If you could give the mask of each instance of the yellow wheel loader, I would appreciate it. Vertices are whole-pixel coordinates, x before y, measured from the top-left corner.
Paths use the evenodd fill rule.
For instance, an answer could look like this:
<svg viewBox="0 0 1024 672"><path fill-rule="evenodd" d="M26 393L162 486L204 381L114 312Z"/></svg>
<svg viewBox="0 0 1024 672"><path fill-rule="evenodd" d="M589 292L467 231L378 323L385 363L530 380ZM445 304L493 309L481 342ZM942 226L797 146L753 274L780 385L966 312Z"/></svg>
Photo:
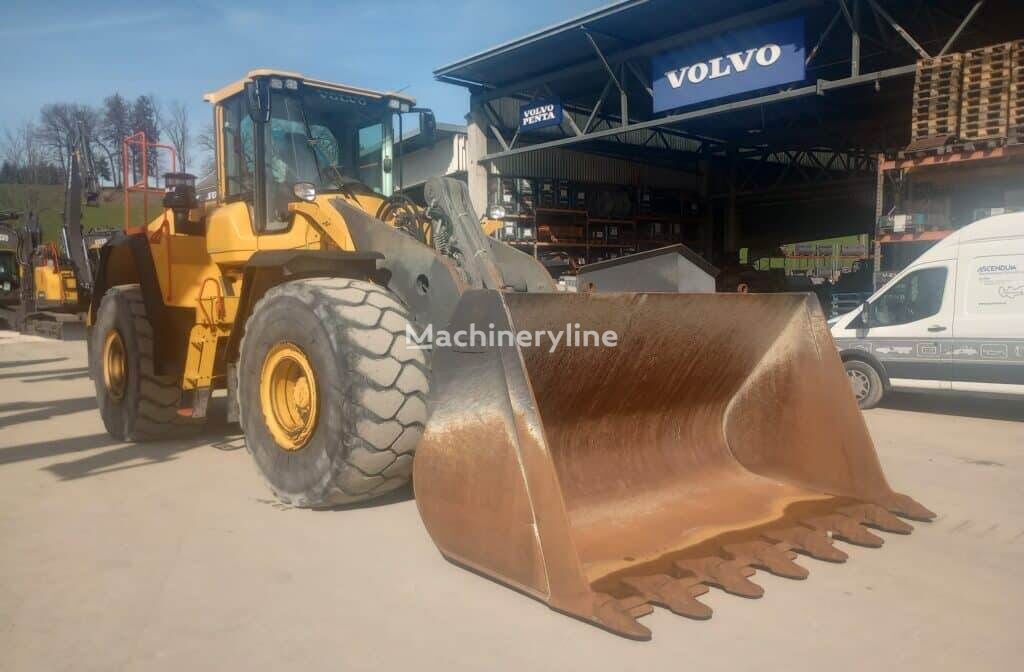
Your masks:
<svg viewBox="0 0 1024 672"><path fill-rule="evenodd" d="M691 618L708 618L711 610L696 598L711 586L750 598L762 592L749 578L758 570L804 579L797 553L836 563L847 557L834 540L876 547L883 541L866 527L907 534L911 528L897 516L926 520L934 514L888 486L815 297L808 295L560 294L537 261L484 234L462 183L435 178L425 186L426 207L415 207L393 188L395 115L418 112L422 130L433 126L432 115L406 97L309 79L293 73L260 70L206 97L215 110L218 185L215 196L199 203L191 175L169 175L163 212L145 227L120 234L103 248L90 311L90 363L103 422L118 440L162 438L202 423L213 390L225 388L259 472L280 500L299 507L322 507L375 497L413 479L419 513L445 557L620 635L646 640L651 632L636 620L657 605Z"/></svg>

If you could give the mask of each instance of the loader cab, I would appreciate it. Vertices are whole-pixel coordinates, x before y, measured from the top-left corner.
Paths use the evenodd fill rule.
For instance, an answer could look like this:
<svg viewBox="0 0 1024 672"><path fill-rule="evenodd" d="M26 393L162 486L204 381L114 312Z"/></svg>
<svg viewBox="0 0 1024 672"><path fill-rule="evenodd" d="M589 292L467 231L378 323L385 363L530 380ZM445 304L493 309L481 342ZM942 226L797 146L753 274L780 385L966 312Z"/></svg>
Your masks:
<svg viewBox="0 0 1024 672"><path fill-rule="evenodd" d="M14 230L4 225L0 225L0 305L4 305L18 298L19 276L16 254L17 236Z"/></svg>
<svg viewBox="0 0 1024 672"><path fill-rule="evenodd" d="M382 200L395 193L397 164L393 155L396 120L413 110L414 101L406 97L311 80L296 74L261 70L250 72L247 78L206 97L215 104L215 119L218 174L217 205L246 204L254 236L287 232L291 226L290 203L309 198L313 194L334 192ZM433 126L432 112L416 110L421 116L421 126Z"/></svg>

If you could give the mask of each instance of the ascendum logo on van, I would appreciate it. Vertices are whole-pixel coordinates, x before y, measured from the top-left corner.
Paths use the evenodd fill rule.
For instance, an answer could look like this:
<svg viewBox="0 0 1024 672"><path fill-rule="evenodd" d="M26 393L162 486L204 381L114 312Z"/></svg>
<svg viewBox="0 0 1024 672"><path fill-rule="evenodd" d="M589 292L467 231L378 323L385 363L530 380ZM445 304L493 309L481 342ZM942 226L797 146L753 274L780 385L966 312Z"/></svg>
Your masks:
<svg viewBox="0 0 1024 672"><path fill-rule="evenodd" d="M988 273L1011 272L1015 272L1018 270L1016 264L996 264L994 265L986 265L978 267L978 273Z"/></svg>
<svg viewBox="0 0 1024 672"><path fill-rule="evenodd" d="M651 57L651 71L654 113L733 95L799 81L805 79L805 34L803 17L794 17L783 21L731 31L698 43Z"/></svg>

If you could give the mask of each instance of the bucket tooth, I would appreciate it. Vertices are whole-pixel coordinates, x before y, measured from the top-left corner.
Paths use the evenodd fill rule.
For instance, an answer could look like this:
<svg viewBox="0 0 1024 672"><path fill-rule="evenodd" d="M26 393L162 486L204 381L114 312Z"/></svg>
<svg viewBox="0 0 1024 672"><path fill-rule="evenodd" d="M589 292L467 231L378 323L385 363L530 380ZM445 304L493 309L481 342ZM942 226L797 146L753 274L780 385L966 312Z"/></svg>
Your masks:
<svg viewBox="0 0 1024 672"><path fill-rule="evenodd" d="M808 570L795 562L797 554L790 550L790 545L783 542L773 544L766 541L753 541L744 543L728 545L724 547L725 552L737 562L763 569L781 577L801 580L806 578L809 574Z"/></svg>
<svg viewBox="0 0 1024 672"><path fill-rule="evenodd" d="M706 620L712 616L712 609L695 598L695 594L703 594L708 588L694 579L678 579L662 574L621 579L623 584L642 595L647 601L667 608L679 615L693 619Z"/></svg>
<svg viewBox="0 0 1024 672"><path fill-rule="evenodd" d="M605 628L623 636L639 640L649 640L651 636L651 631L636 621L637 616L649 614L652 610L643 596L636 596L618 599L604 593L594 593L593 617Z"/></svg>
<svg viewBox="0 0 1024 672"><path fill-rule="evenodd" d="M765 531L762 536L772 541L787 543L793 548L819 560L834 562L845 562L849 556L840 549L835 548L830 538L823 532L804 527L792 527Z"/></svg>
<svg viewBox="0 0 1024 672"><path fill-rule="evenodd" d="M906 495L898 493L893 493L878 503L891 512L903 517L918 521L927 522L933 520L937 515L925 507L912 498Z"/></svg>
<svg viewBox="0 0 1024 672"><path fill-rule="evenodd" d="M914 527L892 514L880 506L872 504L863 504L840 508L839 512L856 520L861 524L870 526L887 532L901 534L910 534Z"/></svg>
<svg viewBox="0 0 1024 672"><path fill-rule="evenodd" d="M747 578L755 573L754 569L736 562L717 557L703 557L691 559L675 560L674 567L684 576L692 576L703 583L720 588L735 595L751 598L760 598L764 592L762 587L754 583Z"/></svg>
<svg viewBox="0 0 1024 672"><path fill-rule="evenodd" d="M870 532L854 519L841 514L835 514L808 519L804 522L809 526L823 532L832 532L833 537L856 545L874 548L881 547L884 543L884 539Z"/></svg>

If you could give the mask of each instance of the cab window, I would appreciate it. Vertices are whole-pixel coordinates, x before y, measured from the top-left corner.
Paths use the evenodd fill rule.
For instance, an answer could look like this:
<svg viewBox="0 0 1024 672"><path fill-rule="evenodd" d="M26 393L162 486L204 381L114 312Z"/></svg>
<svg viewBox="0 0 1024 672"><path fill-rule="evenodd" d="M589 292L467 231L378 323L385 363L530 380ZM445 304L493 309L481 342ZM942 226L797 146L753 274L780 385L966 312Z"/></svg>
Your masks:
<svg viewBox="0 0 1024 672"><path fill-rule="evenodd" d="M223 142L225 177L225 196L227 200L250 199L253 191L254 157L253 144L253 123L246 110L243 97L239 94L223 104Z"/></svg>
<svg viewBox="0 0 1024 672"><path fill-rule="evenodd" d="M382 178L383 174L382 167L383 143L384 137L382 123L376 123L371 125L360 128L358 132L358 150L359 154L358 179L378 193L382 191Z"/></svg>
<svg viewBox="0 0 1024 672"><path fill-rule="evenodd" d="M929 268L910 273L889 288L885 293L872 303L871 327L892 326L910 323L936 315L941 309L947 274L947 268Z"/></svg>
<svg viewBox="0 0 1024 672"><path fill-rule="evenodd" d="M280 95L275 92L271 109L270 123L265 125L266 169L268 188L267 230L271 232L285 230L289 227L290 215L287 205L294 200L293 185L302 181L318 185L321 181L313 144L307 132L300 101L296 96Z"/></svg>

